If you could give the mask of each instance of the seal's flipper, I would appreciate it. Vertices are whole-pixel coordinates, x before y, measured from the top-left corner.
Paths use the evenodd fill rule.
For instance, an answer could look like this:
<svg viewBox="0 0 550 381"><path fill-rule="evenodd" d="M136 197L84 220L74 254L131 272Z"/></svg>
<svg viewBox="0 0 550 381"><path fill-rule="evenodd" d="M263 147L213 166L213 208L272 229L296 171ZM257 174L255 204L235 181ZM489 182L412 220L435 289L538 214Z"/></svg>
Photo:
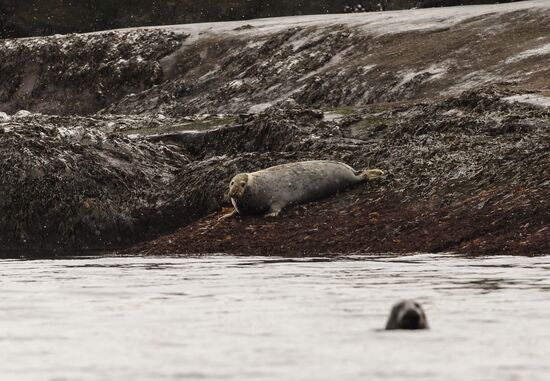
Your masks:
<svg viewBox="0 0 550 381"><path fill-rule="evenodd" d="M376 180L380 178L384 175L384 171L383 171L379 169L369 169L361 172L360 176L367 180L367 181L371 181Z"/></svg>
<svg viewBox="0 0 550 381"><path fill-rule="evenodd" d="M264 215L264 217L277 217L283 208L283 206L277 204L273 204L270 209L269 212Z"/></svg>
<svg viewBox="0 0 550 381"><path fill-rule="evenodd" d="M222 216L218 219L218 223L219 222L226 219L233 217L234 215L238 213L238 212L235 208L234 210Z"/></svg>

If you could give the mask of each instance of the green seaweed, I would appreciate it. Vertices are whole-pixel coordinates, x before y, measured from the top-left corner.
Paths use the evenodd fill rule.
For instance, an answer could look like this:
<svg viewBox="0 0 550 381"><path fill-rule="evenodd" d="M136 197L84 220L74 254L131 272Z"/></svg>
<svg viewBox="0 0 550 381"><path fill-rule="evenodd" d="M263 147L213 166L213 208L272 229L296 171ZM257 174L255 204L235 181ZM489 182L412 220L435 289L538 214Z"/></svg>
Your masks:
<svg viewBox="0 0 550 381"><path fill-rule="evenodd" d="M394 125L398 122L397 118L388 117L374 116L370 116L352 125L351 128L357 130L362 130L373 127L390 127Z"/></svg>
<svg viewBox="0 0 550 381"><path fill-rule="evenodd" d="M357 113L357 109L355 107L351 106L339 106L341 107L338 107L328 108L323 111L326 112L338 114L344 116L352 115Z"/></svg>

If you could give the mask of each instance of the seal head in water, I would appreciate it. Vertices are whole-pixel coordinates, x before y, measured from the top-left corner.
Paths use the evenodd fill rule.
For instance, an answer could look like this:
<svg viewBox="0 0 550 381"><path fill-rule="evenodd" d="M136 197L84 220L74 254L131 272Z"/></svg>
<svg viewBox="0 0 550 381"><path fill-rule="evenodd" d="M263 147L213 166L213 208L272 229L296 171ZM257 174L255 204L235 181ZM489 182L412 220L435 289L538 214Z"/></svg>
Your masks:
<svg viewBox="0 0 550 381"><path fill-rule="evenodd" d="M337 161L318 160L314 161L305 161L279 165L251 173L241 173L234 176L230 183L228 194L234 207L235 211L223 217L228 217L237 212L242 215L254 215L263 214L267 216L276 216L286 206L304 203L321 199L340 192L360 183L377 179L383 175L383 171L376 169L371 169L363 171L357 171L348 165Z"/></svg>
<svg viewBox="0 0 550 381"><path fill-rule="evenodd" d="M393 306L388 320L386 326L386 330L405 329L413 330L418 329L428 329L429 327L425 312L419 303L413 300L404 300L397 303Z"/></svg>

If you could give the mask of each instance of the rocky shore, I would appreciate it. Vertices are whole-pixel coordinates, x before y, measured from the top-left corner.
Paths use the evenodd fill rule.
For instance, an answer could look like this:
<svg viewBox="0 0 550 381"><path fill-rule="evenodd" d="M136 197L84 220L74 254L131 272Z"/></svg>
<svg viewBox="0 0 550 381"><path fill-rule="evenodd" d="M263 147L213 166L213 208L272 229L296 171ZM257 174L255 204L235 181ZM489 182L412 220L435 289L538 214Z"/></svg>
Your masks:
<svg viewBox="0 0 550 381"><path fill-rule="evenodd" d="M97 251L152 255L218 253L276 255L305 255L392 252L456 252L472 255L497 254L550 254L550 104L548 55L550 7L539 1L492 6L462 7L464 11L433 20L434 13L419 10L413 26L401 12L349 16L345 24L327 16L305 22L298 18L279 19L280 28L267 21L214 24L0 41L0 251L2 255L69 254ZM236 173L304 159L336 159L358 168L377 167L387 172L381 182L365 185L322 201L286 209L277 218L239 217L219 223L217 219L229 204L225 196L229 179ZM400 26L394 32L375 28L384 18Z"/></svg>
<svg viewBox="0 0 550 381"><path fill-rule="evenodd" d="M369 184L323 201L287 209L278 218L240 217L219 222L220 212L215 212L166 236L133 247L124 253L166 254L177 253L221 253L275 255L305 255L380 252L457 252L470 255L493 254L514 254L531 255L548 253L550 242L549 226L550 166L548 112L518 105L512 106L501 100L502 94L493 88L469 92L436 104L392 108L383 112L347 118L339 122L312 121L312 130L303 138L292 139L301 146L286 149L271 156L288 161L319 157L342 160L359 168L377 166L388 173L382 182ZM257 163L253 169L278 163L280 160ZM276 119L282 119L281 110L276 110ZM316 135L316 142L306 138Z"/></svg>

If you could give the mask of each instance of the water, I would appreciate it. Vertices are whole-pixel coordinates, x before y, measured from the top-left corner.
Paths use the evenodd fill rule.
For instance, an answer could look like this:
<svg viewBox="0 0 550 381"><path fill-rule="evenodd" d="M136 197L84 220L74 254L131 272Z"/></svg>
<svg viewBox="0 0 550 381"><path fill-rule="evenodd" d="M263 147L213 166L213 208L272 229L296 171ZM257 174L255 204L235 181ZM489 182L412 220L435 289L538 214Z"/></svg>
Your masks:
<svg viewBox="0 0 550 381"><path fill-rule="evenodd" d="M98 258L66 260L0 260L0 380L179 380L183 379L268 380L547 380L550 372L550 300L550 257L528 258L503 257L468 259L451 256L420 255L400 258L366 257L341 258L337 260L311 259L293 260L214 256L198 258ZM403 298L417 298L424 306L432 329L428 331L381 331L393 302Z"/></svg>

